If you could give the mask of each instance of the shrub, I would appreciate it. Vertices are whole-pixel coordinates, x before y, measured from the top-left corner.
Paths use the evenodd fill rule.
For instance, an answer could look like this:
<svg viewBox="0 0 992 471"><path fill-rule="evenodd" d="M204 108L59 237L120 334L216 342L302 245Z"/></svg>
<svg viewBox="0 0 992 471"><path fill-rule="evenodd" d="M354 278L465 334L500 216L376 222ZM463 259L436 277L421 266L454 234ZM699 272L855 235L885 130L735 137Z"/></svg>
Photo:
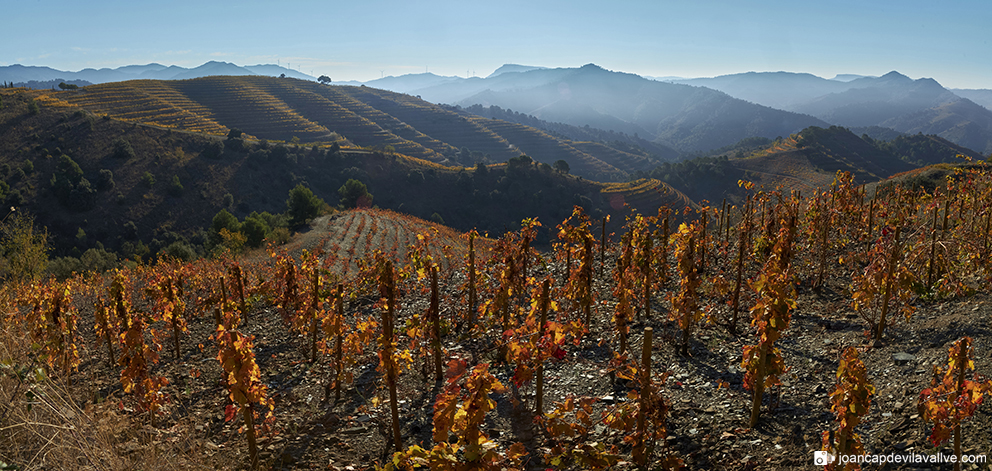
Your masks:
<svg viewBox="0 0 992 471"><path fill-rule="evenodd" d="M365 184L358 180L354 179L349 179L345 184L340 187L338 191L340 198L340 203L343 208L370 207L374 196L369 193Z"/></svg>
<svg viewBox="0 0 992 471"><path fill-rule="evenodd" d="M180 241L176 241L165 247L161 252L161 255L166 256L186 262L191 261L197 258L197 253L192 247L185 243Z"/></svg>
<svg viewBox="0 0 992 471"><path fill-rule="evenodd" d="M230 232L240 232L241 228L241 224L236 217L225 209L222 209L213 217L211 227L210 240L214 245L220 242L219 234L223 228Z"/></svg>
<svg viewBox="0 0 992 471"><path fill-rule="evenodd" d="M101 169L96 183L96 187L98 191L107 191L111 189L115 186L115 182L113 176L113 172L108 169Z"/></svg>
<svg viewBox="0 0 992 471"><path fill-rule="evenodd" d="M297 226L304 224L318 215L325 203L319 198L308 188L301 184L299 184L289 192L289 198L286 203L287 205L287 214L290 220L290 225Z"/></svg>
<svg viewBox="0 0 992 471"><path fill-rule="evenodd" d="M271 232L266 240L273 242L277 245L283 245L287 243L290 238L290 234L287 228L283 227L278 227Z"/></svg>
<svg viewBox="0 0 992 471"><path fill-rule="evenodd" d="M184 188L180 181L179 177L175 174L172 179L172 182L169 188L169 194L175 197L179 197L183 195Z"/></svg>
<svg viewBox="0 0 992 471"><path fill-rule="evenodd" d="M148 188L152 188L156 182L156 180L153 174L147 171L143 175L141 180L142 184Z"/></svg>
<svg viewBox="0 0 992 471"><path fill-rule="evenodd" d="M15 207L20 206L24 203L24 199L19 190L17 189L13 189L6 195L6 204Z"/></svg>
<svg viewBox="0 0 992 471"><path fill-rule="evenodd" d="M123 235L126 239L130 239L132 240L137 238L138 230L135 223L132 221L127 221L123 226L123 232L122 230Z"/></svg>
<svg viewBox="0 0 992 471"><path fill-rule="evenodd" d="M100 273L117 267L117 255L102 248L90 248L84 252L80 258L81 268L86 271L91 271Z"/></svg>
<svg viewBox="0 0 992 471"><path fill-rule="evenodd" d="M112 144L112 156L122 160L126 160L136 158L136 154L129 141L121 137L117 137Z"/></svg>
<svg viewBox="0 0 992 471"><path fill-rule="evenodd" d="M258 247L262 245L267 234L271 231L270 227L261 216L256 213L253 213L246 218L242 226L243 232L246 237L246 242L249 247Z"/></svg>
<svg viewBox="0 0 992 471"><path fill-rule="evenodd" d="M207 144L203 151L201 152L201 156L211 159L215 159L219 158L223 152L224 148L224 144L219 141L214 140Z"/></svg>
<svg viewBox="0 0 992 471"><path fill-rule="evenodd" d="M78 258L69 256L65 257L59 257L50 261L47 268L47 273L61 280L63 280L73 276L74 274L82 272L82 264Z"/></svg>
<svg viewBox="0 0 992 471"><path fill-rule="evenodd" d="M0 222L0 264L0 278L8 280L26 281L36 279L44 273L48 262L48 235L46 230L37 230L34 226L34 218L22 212L17 212Z"/></svg>

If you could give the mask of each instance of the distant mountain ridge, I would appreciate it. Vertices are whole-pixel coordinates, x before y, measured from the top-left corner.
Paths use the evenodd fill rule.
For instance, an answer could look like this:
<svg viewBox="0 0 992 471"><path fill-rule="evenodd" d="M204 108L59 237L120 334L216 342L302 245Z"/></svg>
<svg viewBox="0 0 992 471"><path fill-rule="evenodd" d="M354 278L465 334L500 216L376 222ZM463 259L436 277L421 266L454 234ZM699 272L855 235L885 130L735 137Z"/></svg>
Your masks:
<svg viewBox="0 0 992 471"><path fill-rule="evenodd" d="M831 81L808 74L785 72L753 72L700 79L688 79L679 83L708 87L738 98L767 106L810 115L830 124L848 127L886 127L902 133L914 133L936 134L955 143L986 154L992 153L992 90L948 90L931 78L912 79L895 71L877 77L839 76Z"/></svg>
<svg viewBox="0 0 992 471"><path fill-rule="evenodd" d="M760 136L772 138L796 132L808 126L827 126L826 122L814 118L750 103L711 89L654 81L632 74L606 70L592 63L578 68L539 69L513 74L502 74L489 79L455 82L412 92L429 101L452 102L465 107L474 105L495 106L535 116L543 120L581 127L587 126L639 136L687 152L707 150L734 143L748 137Z"/></svg>
<svg viewBox="0 0 992 471"><path fill-rule="evenodd" d="M141 65L129 65L116 68L105 68L99 69L87 68L76 72L59 70L48 67L19 65L0 66L0 81L15 83L26 83L31 81L44 82L58 79L67 81L80 80L95 84L140 79L171 80L180 80L215 75L256 75L277 76L284 74L289 77L307 80L316 80L316 78L298 71L277 65L265 64L242 66L227 62L211 61L191 69L173 65L167 66L156 63Z"/></svg>
<svg viewBox="0 0 992 471"><path fill-rule="evenodd" d="M333 82L339 84L371 87L411 95L429 102L466 106L497 106L554 123L623 133L686 153L706 152L752 137L772 138L787 135L809 126L884 127L902 133L932 133L985 154L992 154L992 90L948 90L931 78L912 79L895 71L878 77L841 74L829 80L806 73L780 72L751 72L707 78L654 80L589 64L579 68L552 68L506 63L486 77L441 76L429 73L391 76L365 82ZM158 64L132 65L111 69L86 69L76 72L18 65L0 67L0 81L50 88L63 81L80 85L140 79L180 80L208 76L279 75L313 81L314 77L277 65L240 66L232 63L211 61L193 69Z"/></svg>

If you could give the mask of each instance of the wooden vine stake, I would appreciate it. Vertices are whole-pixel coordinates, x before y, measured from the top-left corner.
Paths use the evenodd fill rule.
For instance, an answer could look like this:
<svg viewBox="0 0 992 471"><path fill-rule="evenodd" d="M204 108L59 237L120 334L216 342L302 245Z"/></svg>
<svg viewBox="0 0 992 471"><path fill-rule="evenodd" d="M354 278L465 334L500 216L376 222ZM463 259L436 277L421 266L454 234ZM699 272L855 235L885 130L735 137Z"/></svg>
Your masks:
<svg viewBox="0 0 992 471"><path fill-rule="evenodd" d="M476 277L474 240L477 234L475 230L468 233L469 241L468 264L468 331L472 330L474 326L477 306Z"/></svg>
<svg viewBox="0 0 992 471"><path fill-rule="evenodd" d="M900 240L901 226L897 226L895 229L892 252L887 267L887 272L883 281L884 285L883 297L879 323L875 331L874 339L880 341L882 337L887 321L887 316L892 293L892 289L894 282L894 273L899 263L900 255Z"/></svg>
<svg viewBox="0 0 992 471"><path fill-rule="evenodd" d="M336 367L335 378L335 403L340 402L342 376L344 367L343 362L343 352L344 310L344 300L343 296L344 290L344 285L340 283L337 286L337 291L335 296L337 313L335 317L336 344L335 347L335 363Z"/></svg>
<svg viewBox="0 0 992 471"><path fill-rule="evenodd" d="M643 296L644 302L643 308L645 317L651 319L651 313L652 262L653 240L650 231L645 228L644 232L643 251L644 255L643 262L644 290Z"/></svg>
<svg viewBox="0 0 992 471"><path fill-rule="evenodd" d="M392 262L385 259L382 263L379 283L380 293L387 303L383 312L383 329L381 359L383 364L387 387L389 391L392 422L393 440L396 453L402 451L402 445L399 420L396 384L397 375L395 361L393 357L393 326L395 307L395 286Z"/></svg>
<svg viewBox="0 0 992 471"><path fill-rule="evenodd" d="M584 312L586 325L591 327L592 323L592 315L591 306L593 301L592 296L593 261L592 236L588 235L584 240L584 248L582 264L580 268L582 291L581 303Z"/></svg>
<svg viewBox="0 0 992 471"><path fill-rule="evenodd" d="M935 261L936 242L937 230L936 226L937 222L937 207L934 208L932 227L931 242L931 249L928 264L928 268L927 287L929 288L933 286L934 265Z"/></svg>
<svg viewBox="0 0 992 471"><path fill-rule="evenodd" d="M651 408L649 402L653 396L651 388L651 359L653 336L653 328L645 327L643 336L641 366L639 370L641 384L641 388L638 400L639 413L637 415L637 427L636 431L639 438L635 446L640 448L640 450L636 450L635 455L639 458L637 463L642 469L646 469L646 459L648 454L645 449L647 440L647 418L648 412Z"/></svg>
<svg viewBox="0 0 992 471"><path fill-rule="evenodd" d="M113 370L116 358L111 337L110 319L113 311L108 310L102 299L98 299L95 306L95 318L97 326L97 331L98 335L102 334L105 344L106 342L108 353L108 367Z"/></svg>
<svg viewBox="0 0 992 471"><path fill-rule="evenodd" d="M819 210L818 224L820 233L819 242L819 258L816 281L814 285L817 292L821 292L824 282L824 278L827 261L827 255L829 227L831 222L830 214L831 208L823 206L820 196L815 200Z"/></svg>
<svg viewBox="0 0 992 471"><path fill-rule="evenodd" d="M663 287L667 282L667 268L668 248L670 236L669 218L665 216L662 223L663 227L661 243L661 250L659 264L660 268L658 281L659 285Z"/></svg>
<svg viewBox="0 0 992 471"><path fill-rule="evenodd" d="M443 376L440 323L438 292L438 283L437 266L432 266L430 271L431 281L430 314L430 321L432 324L432 346L435 363L435 381L439 383L443 380Z"/></svg>
<svg viewBox="0 0 992 471"><path fill-rule="evenodd" d="M310 355L310 362L315 363L317 356L317 342L320 320L320 303L319 299L320 285L320 279L319 268L314 265L311 282L312 286L312 293L310 306L308 314L311 319L310 332L311 330Z"/></svg>
<svg viewBox="0 0 992 471"><path fill-rule="evenodd" d="M744 251L747 244L748 233L751 219L750 196L748 196L748 200L743 209L742 214L742 218L738 230L738 253L736 263L736 274L735 285L732 300L732 314L729 327L730 335L738 336L737 327L739 310L740 292L743 279Z"/></svg>
<svg viewBox="0 0 992 471"><path fill-rule="evenodd" d="M540 304L540 310L541 314L538 335L538 339L542 339L546 333L547 315L550 299L549 295L550 291L550 280L545 279L543 283ZM538 365L536 371L536 397L535 414L540 417L543 413L544 365L542 360Z"/></svg>
<svg viewBox="0 0 992 471"><path fill-rule="evenodd" d="M604 272L606 247L608 243L606 236L606 224L609 220L609 216L603 216L601 226L602 226L601 230L600 259L600 265L599 276L602 277Z"/></svg>

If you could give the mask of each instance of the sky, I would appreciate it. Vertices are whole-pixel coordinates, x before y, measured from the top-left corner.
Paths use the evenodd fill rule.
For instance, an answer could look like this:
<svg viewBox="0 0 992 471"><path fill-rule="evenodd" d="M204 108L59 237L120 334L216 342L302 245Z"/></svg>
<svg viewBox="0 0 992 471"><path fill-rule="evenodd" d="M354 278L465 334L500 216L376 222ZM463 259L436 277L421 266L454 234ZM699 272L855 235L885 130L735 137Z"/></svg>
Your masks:
<svg viewBox="0 0 992 471"><path fill-rule="evenodd" d="M366 81L384 76L428 72L440 75L487 76L504 63L551 67L577 67L591 62L606 69L657 77L707 77L752 71L806 72L826 78L841 74L881 75L894 70L915 79L929 76L949 88L992 88L992 7L987 0L755 1L663 0L641 1L479 1L357 0L349 2L305 0L297 1L217 0L123 1L3 0L4 25L0 32L0 66L15 64L46 66L66 71L151 63L195 67L212 60L248 65L276 63L316 76L327 75L335 81Z"/></svg>

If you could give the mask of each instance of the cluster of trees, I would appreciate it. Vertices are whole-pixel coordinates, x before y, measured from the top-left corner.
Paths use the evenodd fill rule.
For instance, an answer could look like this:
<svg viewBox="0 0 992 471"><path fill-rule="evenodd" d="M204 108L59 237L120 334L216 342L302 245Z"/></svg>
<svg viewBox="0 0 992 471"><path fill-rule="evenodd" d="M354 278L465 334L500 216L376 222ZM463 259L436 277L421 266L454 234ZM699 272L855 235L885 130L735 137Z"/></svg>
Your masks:
<svg viewBox="0 0 992 471"><path fill-rule="evenodd" d="M289 239L290 229L304 225L321 213L329 211L329 206L304 185L299 184L289 192L289 197L286 202L286 212L282 214L272 214L268 212L252 212L241 221L226 209L221 209L214 217L208 231L207 250L212 253L229 250L236 252L245 247L254 249L261 246L268 240L283 244Z"/></svg>

